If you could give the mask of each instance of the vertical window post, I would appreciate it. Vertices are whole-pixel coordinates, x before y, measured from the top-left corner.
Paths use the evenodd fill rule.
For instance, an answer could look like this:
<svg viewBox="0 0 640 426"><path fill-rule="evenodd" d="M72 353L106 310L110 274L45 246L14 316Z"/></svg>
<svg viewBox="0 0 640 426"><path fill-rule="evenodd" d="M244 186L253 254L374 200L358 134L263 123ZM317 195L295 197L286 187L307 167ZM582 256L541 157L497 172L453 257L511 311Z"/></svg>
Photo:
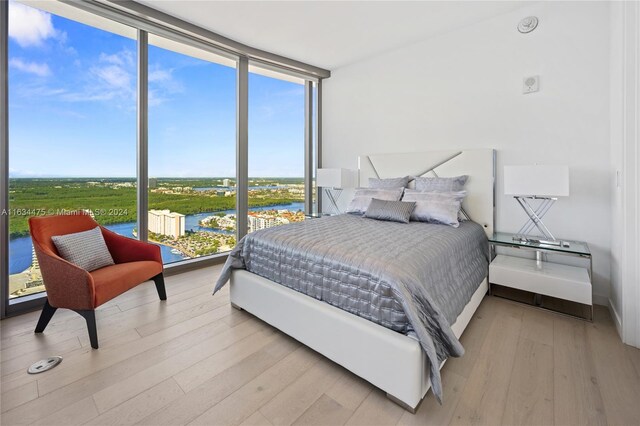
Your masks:
<svg viewBox="0 0 640 426"><path fill-rule="evenodd" d="M137 93L137 219L138 237L140 241L148 241L148 77L148 33L142 30L138 30L138 59L137 80L138 84Z"/></svg>
<svg viewBox="0 0 640 426"><path fill-rule="evenodd" d="M316 156L315 173L317 177L317 170L322 168L322 80L320 79L316 84L316 100L315 104L316 124ZM316 191L317 213L322 213L322 195L316 186Z"/></svg>
<svg viewBox="0 0 640 426"><path fill-rule="evenodd" d="M9 263L8 265L9 247L9 216L8 212L9 180L8 119L8 2L3 0L0 4L0 39L2 42L0 45L0 318L4 318L6 314L6 310L9 298L8 291Z"/></svg>
<svg viewBox="0 0 640 426"><path fill-rule="evenodd" d="M304 127L304 151L305 155L304 164L304 182L305 214L313 214L313 176L314 172L313 167L313 82L306 79L304 89L304 118L305 122Z"/></svg>
<svg viewBox="0 0 640 426"><path fill-rule="evenodd" d="M248 59L245 57L240 57L237 64L237 94L236 105L237 111L236 122L237 126L236 135L237 139L236 144L236 223L237 241L247 234L248 226L248 222L247 218L248 210L248 88Z"/></svg>

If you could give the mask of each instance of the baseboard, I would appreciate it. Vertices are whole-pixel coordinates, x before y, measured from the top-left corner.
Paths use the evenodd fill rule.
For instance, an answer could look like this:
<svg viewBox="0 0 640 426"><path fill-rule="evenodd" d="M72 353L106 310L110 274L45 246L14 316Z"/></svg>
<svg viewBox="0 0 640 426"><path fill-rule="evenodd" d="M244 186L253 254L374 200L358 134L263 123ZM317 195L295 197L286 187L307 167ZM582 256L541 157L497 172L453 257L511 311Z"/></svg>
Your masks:
<svg viewBox="0 0 640 426"><path fill-rule="evenodd" d="M610 301L608 297L609 296L605 296L594 294L593 293L592 298L593 304L602 306L609 307Z"/></svg>
<svg viewBox="0 0 640 426"><path fill-rule="evenodd" d="M609 299L608 308L610 312L612 318L615 324L617 332L622 340L622 323L621 318L615 308L611 300L612 299Z"/></svg>

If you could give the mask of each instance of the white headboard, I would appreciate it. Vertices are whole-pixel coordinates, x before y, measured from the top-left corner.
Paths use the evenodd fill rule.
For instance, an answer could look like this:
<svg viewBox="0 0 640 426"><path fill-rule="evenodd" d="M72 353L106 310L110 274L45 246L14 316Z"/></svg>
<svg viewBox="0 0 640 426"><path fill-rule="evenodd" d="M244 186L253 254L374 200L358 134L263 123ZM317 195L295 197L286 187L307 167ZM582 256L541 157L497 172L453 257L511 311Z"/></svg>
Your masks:
<svg viewBox="0 0 640 426"><path fill-rule="evenodd" d="M404 176L429 176L450 177L462 175L470 176L466 185L467 195L462 206L466 214L474 221L483 225L488 236L494 233L495 213L495 150L489 149L479 150L451 150L369 155L359 156L359 184L364 187L368 186L368 178L390 178Z"/></svg>

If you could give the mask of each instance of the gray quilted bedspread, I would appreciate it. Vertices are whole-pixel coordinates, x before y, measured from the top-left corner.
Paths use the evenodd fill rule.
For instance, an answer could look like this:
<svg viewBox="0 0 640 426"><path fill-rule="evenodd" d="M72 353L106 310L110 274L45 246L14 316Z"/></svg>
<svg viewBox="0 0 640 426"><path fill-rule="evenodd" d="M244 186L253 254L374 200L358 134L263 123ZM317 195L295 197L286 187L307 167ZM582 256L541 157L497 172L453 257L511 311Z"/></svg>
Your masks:
<svg viewBox="0 0 640 426"><path fill-rule="evenodd" d="M244 269L399 332L415 332L430 362L430 375L432 388L439 401L442 394L439 367L442 360L463 355L464 349L450 328L488 272L489 254L488 242L483 227L473 222L464 222L457 228L442 225L413 222L406 224L379 221L354 215L344 214L276 227L255 232L244 237L231 252L216 284L214 294L230 279L231 269Z"/></svg>

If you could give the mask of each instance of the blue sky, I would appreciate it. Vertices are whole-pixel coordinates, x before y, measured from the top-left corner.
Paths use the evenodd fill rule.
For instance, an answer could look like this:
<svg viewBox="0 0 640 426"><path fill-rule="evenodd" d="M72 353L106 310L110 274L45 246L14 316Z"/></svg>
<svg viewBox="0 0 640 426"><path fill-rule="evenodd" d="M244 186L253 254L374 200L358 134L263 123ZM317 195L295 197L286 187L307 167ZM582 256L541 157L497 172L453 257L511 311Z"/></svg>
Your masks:
<svg viewBox="0 0 640 426"><path fill-rule="evenodd" d="M131 177L135 176L136 114L136 44L133 40L10 1L9 43L10 151L10 177ZM149 46L149 176L196 177L235 175L235 69ZM303 177L304 92L301 85L250 73L249 124L249 176Z"/></svg>

